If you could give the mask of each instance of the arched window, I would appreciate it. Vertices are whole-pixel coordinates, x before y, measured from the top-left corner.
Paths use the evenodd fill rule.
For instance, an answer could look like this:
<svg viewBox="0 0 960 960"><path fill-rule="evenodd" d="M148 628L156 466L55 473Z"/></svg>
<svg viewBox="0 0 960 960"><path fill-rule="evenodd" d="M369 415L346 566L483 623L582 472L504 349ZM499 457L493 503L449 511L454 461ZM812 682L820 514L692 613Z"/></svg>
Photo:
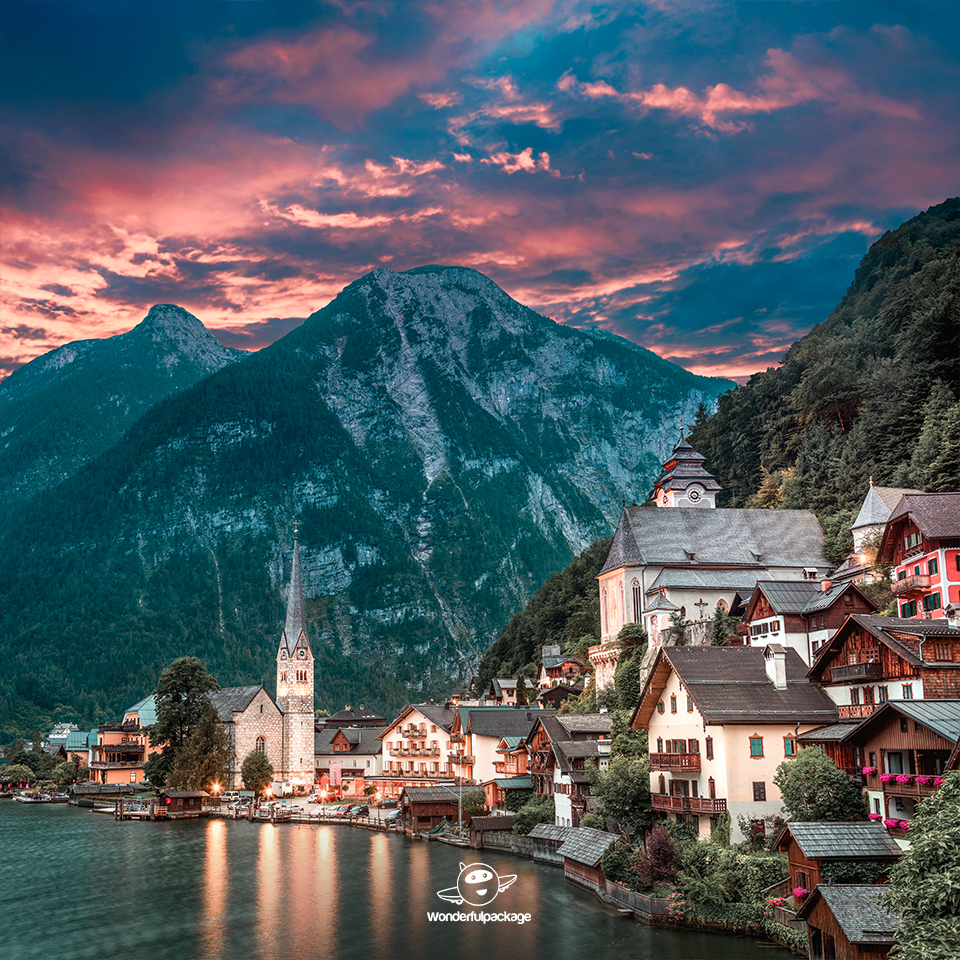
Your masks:
<svg viewBox="0 0 960 960"><path fill-rule="evenodd" d="M725 614L729 613L729 605L724 599L720 599L717 604L718 609Z"/></svg>
<svg viewBox="0 0 960 960"><path fill-rule="evenodd" d="M685 606L681 606L680 610L680 614L681 618L685 620L687 616L686 608Z"/></svg>
<svg viewBox="0 0 960 960"><path fill-rule="evenodd" d="M256 739L256 744L255 748L256 752L263 754L266 752L265 747L265 738L261 736Z"/></svg>
<svg viewBox="0 0 960 960"><path fill-rule="evenodd" d="M639 579L633 578L631 585L633 612L633 622L641 622L641 589Z"/></svg>

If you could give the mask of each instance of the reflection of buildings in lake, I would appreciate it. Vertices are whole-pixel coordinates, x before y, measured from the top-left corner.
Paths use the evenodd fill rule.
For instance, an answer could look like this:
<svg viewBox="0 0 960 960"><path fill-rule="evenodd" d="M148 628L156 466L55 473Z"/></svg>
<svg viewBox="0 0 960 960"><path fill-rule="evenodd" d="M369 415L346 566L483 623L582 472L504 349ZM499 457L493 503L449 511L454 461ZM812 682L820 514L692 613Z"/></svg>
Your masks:
<svg viewBox="0 0 960 960"><path fill-rule="evenodd" d="M389 846L392 838L383 833L373 832L370 837L370 844L367 871L369 887L370 911L368 923L371 939L370 946L375 955L386 957L395 955L391 937L396 906L393 866Z"/></svg>
<svg viewBox="0 0 960 960"><path fill-rule="evenodd" d="M229 874L227 852L227 822L213 818L208 824L203 871L202 889L201 936L204 956L221 956L224 950L229 884Z"/></svg>
<svg viewBox="0 0 960 960"><path fill-rule="evenodd" d="M279 833L282 828L272 824L259 826L256 867L253 879L254 921L255 936L258 947L258 954L262 956L272 956L276 954L276 943L288 941L289 931L283 928L284 912L281 905L281 885L283 876L279 859Z"/></svg>

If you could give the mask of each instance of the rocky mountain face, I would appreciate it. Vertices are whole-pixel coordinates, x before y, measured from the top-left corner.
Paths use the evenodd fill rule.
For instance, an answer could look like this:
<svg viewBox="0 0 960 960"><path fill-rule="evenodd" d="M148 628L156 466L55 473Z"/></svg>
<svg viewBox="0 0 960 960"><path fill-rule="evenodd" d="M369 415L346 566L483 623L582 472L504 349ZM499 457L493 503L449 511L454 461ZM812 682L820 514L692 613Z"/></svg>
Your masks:
<svg viewBox="0 0 960 960"><path fill-rule="evenodd" d="M201 378L245 356L244 352L223 347L196 317L176 305L155 305L141 323L129 332L109 338L72 342L19 368L0 384L0 510L5 510L74 474L79 467L117 443L128 427L158 401L197 382Z"/></svg>
<svg viewBox="0 0 960 960"><path fill-rule="evenodd" d="M201 657L223 685L272 676L294 520L299 519L302 572L313 648L318 652L318 703L339 707L347 699L390 710L411 695L436 692L471 674L480 654L536 589L589 542L612 531L623 502L643 499L679 432L679 420L732 386L728 381L697 377L620 338L595 336L556 324L513 301L489 279L469 269L426 267L400 274L381 269L359 280L285 338L156 405L110 450L48 495L32 499L3 530L0 554L0 645L7 665L0 677L0 715L21 695L44 712L58 703L78 703L86 714L118 710L151 690L164 664L187 652Z"/></svg>

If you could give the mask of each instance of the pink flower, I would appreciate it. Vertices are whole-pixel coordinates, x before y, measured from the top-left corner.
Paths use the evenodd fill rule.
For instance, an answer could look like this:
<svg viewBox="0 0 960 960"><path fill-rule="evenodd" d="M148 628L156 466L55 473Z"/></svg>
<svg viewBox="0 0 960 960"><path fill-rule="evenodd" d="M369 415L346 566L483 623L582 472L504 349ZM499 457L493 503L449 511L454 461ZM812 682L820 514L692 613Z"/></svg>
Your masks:
<svg viewBox="0 0 960 960"><path fill-rule="evenodd" d="M919 775L915 777L916 783L920 785L930 785L933 781L933 777L924 775Z"/></svg>
<svg viewBox="0 0 960 960"><path fill-rule="evenodd" d="M870 813L869 815L869 819L873 821L877 821L881 819L881 814L877 813Z"/></svg>
<svg viewBox="0 0 960 960"><path fill-rule="evenodd" d="M862 774L866 776L872 775L876 773L876 767L872 766L863 766L862 769Z"/></svg>
<svg viewBox="0 0 960 960"><path fill-rule="evenodd" d="M880 779L882 783L888 783L892 782L896 779L896 775L890 773L880 774Z"/></svg>
<svg viewBox="0 0 960 960"><path fill-rule="evenodd" d="M896 782L902 784L908 784L912 782L913 776L905 774L901 774L896 776Z"/></svg>
<svg viewBox="0 0 960 960"><path fill-rule="evenodd" d="M795 899L800 900L804 899L808 894L808 890L803 887L797 887L793 889L793 895Z"/></svg>
<svg viewBox="0 0 960 960"><path fill-rule="evenodd" d="M900 820L898 826L899 824L900 829L905 830L905 831L909 830L909 821L904 820Z"/></svg>
<svg viewBox="0 0 960 960"><path fill-rule="evenodd" d="M885 826L889 829L895 828L899 826L899 820L895 819L888 818L883 821Z"/></svg>
<svg viewBox="0 0 960 960"><path fill-rule="evenodd" d="M942 785L943 781L942 777L937 776L934 782L934 786L938 786L938 787Z"/></svg>

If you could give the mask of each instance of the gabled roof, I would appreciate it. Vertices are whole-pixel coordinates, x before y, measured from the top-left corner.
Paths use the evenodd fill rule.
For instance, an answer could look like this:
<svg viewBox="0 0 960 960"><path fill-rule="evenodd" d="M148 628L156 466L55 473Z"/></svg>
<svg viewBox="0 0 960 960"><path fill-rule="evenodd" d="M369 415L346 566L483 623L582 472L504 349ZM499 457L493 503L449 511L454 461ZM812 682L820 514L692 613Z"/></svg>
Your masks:
<svg viewBox="0 0 960 960"><path fill-rule="evenodd" d="M557 716L557 721L569 734L574 735L578 733L592 733L609 734L612 728L613 714L608 712L593 714L566 714Z"/></svg>
<svg viewBox="0 0 960 960"><path fill-rule="evenodd" d="M457 708L444 704L422 703L420 704L408 704L400 713L379 735L381 737L404 721L412 711L416 711L441 730L448 734L457 714Z"/></svg>
<svg viewBox="0 0 960 960"><path fill-rule="evenodd" d="M632 719L634 727L647 727L672 671L676 672L706 722L710 724L809 723L833 723L838 719L837 707L819 686L806 680L806 666L795 649L787 649L783 655L787 684L779 690L766 674L764 647L660 647Z"/></svg>
<svg viewBox="0 0 960 960"><path fill-rule="evenodd" d="M761 594L765 597L775 612L780 615L796 614L808 615L828 608L838 601L846 591L855 591L873 609L876 605L852 583L848 581L834 581L828 590L824 590L821 581L786 581L762 579L757 582L755 591L749 602L747 615L749 618Z"/></svg>
<svg viewBox="0 0 960 960"><path fill-rule="evenodd" d="M543 709L537 706L464 706L457 708L459 715L459 729L464 733L469 732L478 736L502 737L511 736L526 737L538 719L543 715L553 715L553 709Z"/></svg>
<svg viewBox="0 0 960 960"><path fill-rule="evenodd" d="M495 752L502 753L508 753L517 750L524 739L524 736L502 736Z"/></svg>
<svg viewBox="0 0 960 960"><path fill-rule="evenodd" d="M669 458L664 462L662 473L655 483L653 488L663 487L673 490L684 490L692 483L696 483L705 489L716 492L723 488L703 466L706 458L701 455L690 445L681 432L680 439Z"/></svg>
<svg viewBox="0 0 960 960"><path fill-rule="evenodd" d="M339 757L376 756L382 752L383 742L380 737L387 727L329 727L325 725L315 732L315 755L329 755L334 758ZM351 749L347 751L333 751L332 742L338 734L342 734L351 745Z"/></svg>
<svg viewBox="0 0 960 960"><path fill-rule="evenodd" d="M570 828L570 832L558 851L560 856L588 866L595 867L610 844L618 839L616 835L590 828L578 827Z"/></svg>
<svg viewBox="0 0 960 960"><path fill-rule="evenodd" d="M582 659L574 655L546 655L541 658L540 664L546 669L554 669L560 667L565 663L570 662L574 663L584 668L588 668L589 664Z"/></svg>
<svg viewBox="0 0 960 960"><path fill-rule="evenodd" d="M921 493L905 494L891 513L885 529L877 558L888 561L893 556L895 541L900 522L909 516L926 538L935 540L960 537L960 492L948 493Z"/></svg>
<svg viewBox="0 0 960 960"><path fill-rule="evenodd" d="M914 666L938 662L927 657L933 651L929 648L924 649L920 641L929 637L954 637L960 639L960 632L945 619L933 619L927 620L884 617L871 614L851 614L828 642L821 647L813 664L807 673L809 678L819 680L834 654L838 652L849 635L859 625L904 660ZM953 663L954 668L960 669L960 663Z"/></svg>
<svg viewBox="0 0 960 960"><path fill-rule="evenodd" d="M357 724L386 726L386 719L375 712L367 710L362 707L358 710L353 710L348 707L325 719L325 724L332 726L352 726Z"/></svg>
<svg viewBox="0 0 960 960"><path fill-rule="evenodd" d="M817 744L827 742L839 742L858 725L859 721L831 724L807 732L797 736L797 741L801 743L808 743Z"/></svg>
<svg viewBox="0 0 960 960"><path fill-rule="evenodd" d="M897 700L887 702L880 707L870 716L861 721L844 739L852 743L862 743L874 732L889 724L897 714L907 717L945 739L952 747L960 738L960 700Z"/></svg>
<svg viewBox="0 0 960 960"><path fill-rule="evenodd" d="M856 822L789 822L785 824L776 842L777 849L785 849L788 833L793 837L803 854L810 860L889 859L897 859L902 853L901 848L881 824L870 821Z"/></svg>
<svg viewBox="0 0 960 960"><path fill-rule="evenodd" d="M909 488L877 487L871 483L870 487L855 521L850 529L885 524L888 520L891 513L905 494L918 494L922 491Z"/></svg>
<svg viewBox="0 0 960 960"><path fill-rule="evenodd" d="M552 743L552 747L562 773L568 775L583 772L576 770L574 763L576 759L596 758L600 755L598 740L584 740L578 741L568 740L566 741L556 741Z"/></svg>
<svg viewBox="0 0 960 960"><path fill-rule="evenodd" d="M247 708L259 692L265 689L262 684L254 686L225 688L209 694L209 698L217 712L219 719L223 722L232 722L234 712L241 712Z"/></svg>
<svg viewBox="0 0 960 960"><path fill-rule="evenodd" d="M150 726L157 722L156 711L156 696L151 694L136 703L125 711L125 715L136 713L139 718L141 727Z"/></svg>
<svg viewBox="0 0 960 960"><path fill-rule="evenodd" d="M600 575L619 567L646 564L678 566L717 566L721 568L817 567L830 568L821 544L823 533L813 512L802 510L699 509L666 509L647 507L624 507L610 552Z"/></svg>
<svg viewBox="0 0 960 960"><path fill-rule="evenodd" d="M811 914L813 909L821 899L826 903L850 943L857 944L888 944L893 942L899 918L880 903L880 899L890 888L886 885L831 885L819 884L797 912L798 919L806 920Z"/></svg>
<svg viewBox="0 0 960 960"><path fill-rule="evenodd" d="M402 792L413 803L436 802L450 802L457 803L460 796L458 789L447 786L432 786L428 787L405 787Z"/></svg>

